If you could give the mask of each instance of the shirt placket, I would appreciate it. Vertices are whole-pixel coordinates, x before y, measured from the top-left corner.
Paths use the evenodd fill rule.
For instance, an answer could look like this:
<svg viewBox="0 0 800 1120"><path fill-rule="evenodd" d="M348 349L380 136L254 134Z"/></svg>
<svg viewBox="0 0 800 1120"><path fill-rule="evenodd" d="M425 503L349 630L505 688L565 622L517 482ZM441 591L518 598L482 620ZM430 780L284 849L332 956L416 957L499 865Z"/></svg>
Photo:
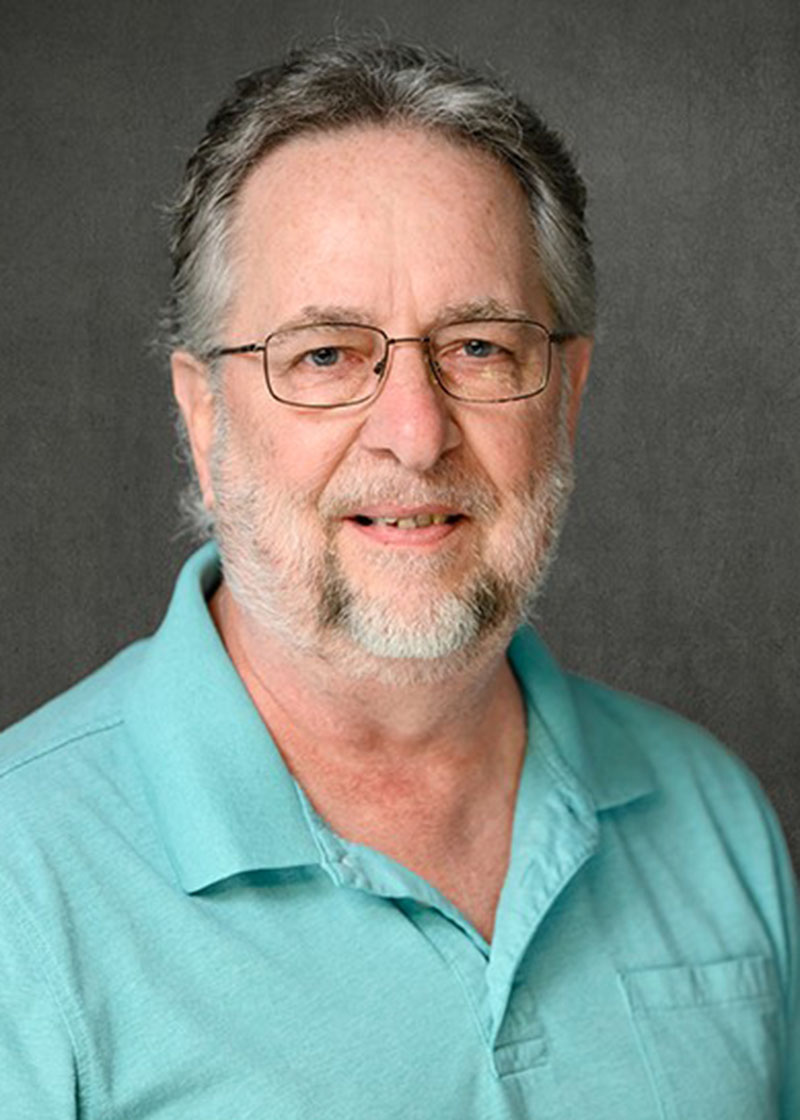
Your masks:
<svg viewBox="0 0 800 1120"><path fill-rule="evenodd" d="M568 772L563 771L543 731L537 740L537 750L522 779L528 788L520 790L526 807L516 822L511 864L499 904L491 953L486 970L486 986L492 1026L491 1043L495 1072L501 1077L548 1065L550 1054L541 997L521 967L527 955L536 952L535 939L552 908L597 849L598 839L597 815L589 797Z"/></svg>
<svg viewBox="0 0 800 1120"><path fill-rule="evenodd" d="M298 789L327 873L338 886L365 891L389 899L422 934L458 981L496 1078L547 1065L548 1043L535 991L517 977L520 965L549 909L596 849L598 830L596 813L588 795L564 766L545 728L536 722L536 751L529 751L523 768L515 818L511 861L498 908L494 937L491 947L449 900L423 879L380 852L348 841L334 834Z"/></svg>

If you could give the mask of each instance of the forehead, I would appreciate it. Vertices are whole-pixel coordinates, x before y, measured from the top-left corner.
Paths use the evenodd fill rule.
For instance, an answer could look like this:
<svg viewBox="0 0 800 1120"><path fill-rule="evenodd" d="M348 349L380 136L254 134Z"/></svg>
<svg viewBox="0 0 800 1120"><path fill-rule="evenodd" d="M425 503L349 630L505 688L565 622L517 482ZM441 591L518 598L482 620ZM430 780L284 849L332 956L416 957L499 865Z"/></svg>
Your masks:
<svg viewBox="0 0 800 1120"><path fill-rule="evenodd" d="M524 191L510 169L488 153L438 134L419 130L371 126L297 137L266 156L249 175L237 199L233 244L234 267L239 309L245 313L249 304L274 318L291 313L298 303L354 306L376 314L390 312L400 301L464 304L490 300L523 310L538 279L532 230Z"/></svg>

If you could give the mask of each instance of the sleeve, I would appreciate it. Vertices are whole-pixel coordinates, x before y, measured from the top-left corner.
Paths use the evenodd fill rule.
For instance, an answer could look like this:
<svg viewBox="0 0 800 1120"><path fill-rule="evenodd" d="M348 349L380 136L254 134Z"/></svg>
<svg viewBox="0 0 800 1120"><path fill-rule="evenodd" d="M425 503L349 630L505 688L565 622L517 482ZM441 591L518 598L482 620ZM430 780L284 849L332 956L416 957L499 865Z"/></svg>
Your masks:
<svg viewBox="0 0 800 1120"><path fill-rule="evenodd" d="M779 1120L800 1120L800 894L797 877L785 837L775 810L756 777L739 759L734 759L736 769L744 778L748 799L734 796L734 783L726 785L724 812L719 815L728 818L729 848L751 902L771 943L771 955L776 968L779 987L779 1022L775 1040L779 1050Z"/></svg>
<svg viewBox="0 0 800 1120"><path fill-rule="evenodd" d="M784 1120L797 1120L800 1116L800 970L796 949L795 954L793 983L790 992L789 1002L787 1072L781 1114ZM800 903L795 899L795 943L797 946Z"/></svg>
<svg viewBox="0 0 800 1120"><path fill-rule="evenodd" d="M786 1048L781 1105L781 1120L800 1120L800 898L797 881L783 843L783 838L779 833L783 894L783 930L785 947L784 988L785 996Z"/></svg>
<svg viewBox="0 0 800 1120"><path fill-rule="evenodd" d="M8 892L0 890L0 1116L9 1120L67 1120L78 1117L78 1088L77 1063L68 1022L54 992L41 960L37 961L39 945L35 931L28 927Z"/></svg>

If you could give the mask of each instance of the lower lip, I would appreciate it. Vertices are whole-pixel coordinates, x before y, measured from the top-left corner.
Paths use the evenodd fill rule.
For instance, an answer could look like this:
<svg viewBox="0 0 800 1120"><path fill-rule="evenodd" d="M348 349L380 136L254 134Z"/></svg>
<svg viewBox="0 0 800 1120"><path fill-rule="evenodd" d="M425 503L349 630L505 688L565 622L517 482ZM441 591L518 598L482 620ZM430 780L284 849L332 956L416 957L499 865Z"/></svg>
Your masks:
<svg viewBox="0 0 800 1120"><path fill-rule="evenodd" d="M394 546L417 547L433 546L451 536L465 524L465 520L461 518L457 521L437 524L411 529L403 529L395 526L378 523L364 525L352 519L346 519L345 524L355 530L365 539L377 544Z"/></svg>

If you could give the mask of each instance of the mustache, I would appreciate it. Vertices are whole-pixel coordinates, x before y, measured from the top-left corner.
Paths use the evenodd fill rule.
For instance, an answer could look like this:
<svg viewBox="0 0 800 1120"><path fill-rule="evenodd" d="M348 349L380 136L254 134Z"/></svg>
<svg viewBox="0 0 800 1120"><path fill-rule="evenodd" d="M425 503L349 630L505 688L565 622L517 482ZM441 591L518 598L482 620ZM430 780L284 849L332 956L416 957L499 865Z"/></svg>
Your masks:
<svg viewBox="0 0 800 1120"><path fill-rule="evenodd" d="M424 476L411 476L397 471L375 474L374 469L367 479L361 471L351 478L337 478L321 496L318 505L319 512L326 519L340 519L358 508L393 503L411 506L440 505L471 517L490 517L499 509L499 497L494 487L488 482L458 468L440 464L432 474Z"/></svg>

